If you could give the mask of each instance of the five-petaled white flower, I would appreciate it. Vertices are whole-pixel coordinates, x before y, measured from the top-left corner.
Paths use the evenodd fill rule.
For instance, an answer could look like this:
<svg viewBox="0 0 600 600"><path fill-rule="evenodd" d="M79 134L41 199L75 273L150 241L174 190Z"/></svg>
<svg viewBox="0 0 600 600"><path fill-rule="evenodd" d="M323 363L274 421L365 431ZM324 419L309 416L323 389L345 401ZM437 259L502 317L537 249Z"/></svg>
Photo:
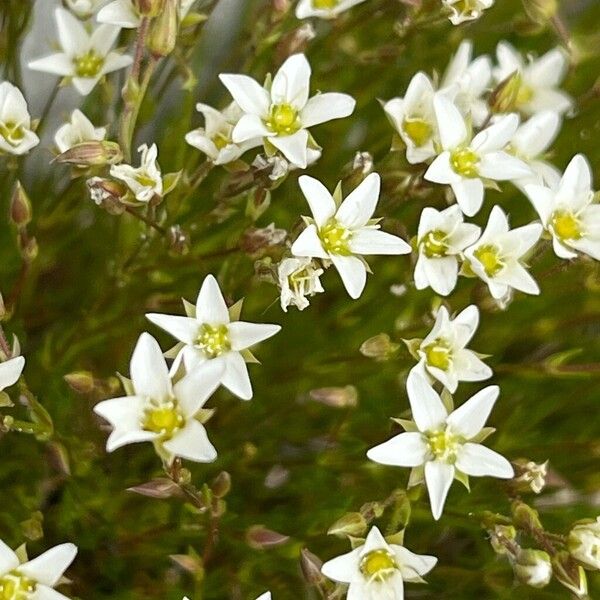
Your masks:
<svg viewBox="0 0 600 600"><path fill-rule="evenodd" d="M296 10L296 16L299 20L311 17L316 17L326 19L330 19L335 18L345 11L365 1L366 0L299 0Z"/></svg>
<svg viewBox="0 0 600 600"><path fill-rule="evenodd" d="M79 20L67 10L60 8L56 8L55 15L61 52L32 61L28 65L31 69L71 78L74 86L81 95L88 95L104 75L119 69L126 67L132 63L132 58L111 50L120 32L120 27L102 24L90 34Z"/></svg>
<svg viewBox="0 0 600 600"><path fill-rule="evenodd" d="M561 127L561 118L559 114L553 111L542 111L532 116L525 122L521 124L511 139L506 151L516 156L528 164L532 171L530 176L513 180L513 183L523 192L528 184L545 184L551 187L556 187L560 179L560 173L557 168L543 159L544 154L549 148L555 139Z"/></svg>
<svg viewBox="0 0 600 600"><path fill-rule="evenodd" d="M465 116L470 115L475 126L480 127L487 119L489 115L489 109L487 101L482 97L489 90L492 77L492 68L491 59L486 55L473 59L473 43L469 40L463 40L448 66L441 81L440 88L452 92L452 97L457 106Z"/></svg>
<svg viewBox="0 0 600 600"><path fill-rule="evenodd" d="M25 358L22 356L17 356L0 363L0 392L6 388L15 384L21 375L25 365Z"/></svg>
<svg viewBox="0 0 600 600"><path fill-rule="evenodd" d="M309 306L309 302L307 298L316 294L324 292L323 288L320 281L320 276L323 274L324 270L316 265L312 258L285 258L278 266L277 272L280 291L280 302L282 310L286 312L290 305L294 305L301 311Z"/></svg>
<svg viewBox="0 0 600 600"><path fill-rule="evenodd" d="M141 154L140 166L136 168L128 164L113 165L110 170L110 175L124 182L132 192L136 200L140 202L147 203L151 201L156 197L162 197L163 191L163 182L160 168L157 161L158 150L155 143L149 148L145 143L137 149Z"/></svg>
<svg viewBox="0 0 600 600"><path fill-rule="evenodd" d="M446 296L452 292L457 282L459 266L459 260L465 248L474 243L480 235L480 228L473 224L463 222L463 214L458 205L453 205L443 210L439 211L432 207L427 207L422 211L418 228L417 247L419 254L415 267L414 278L416 288L420 290L430 287L438 294Z"/></svg>
<svg viewBox="0 0 600 600"><path fill-rule="evenodd" d="M232 319L216 279L212 275L208 275L202 284L195 307L186 302L187 316L180 316L151 313L146 315L149 320L172 335L181 342L177 347L178 351L172 370L176 370L182 361L188 372L208 361L224 365L221 383L233 393L245 401L252 398L252 388L246 364L246 359L252 362L253 358L248 349L252 346L271 337L280 331L280 325L250 323Z"/></svg>
<svg viewBox="0 0 600 600"><path fill-rule="evenodd" d="M509 230L508 218L502 209L498 206L494 206L490 214L487 226L477 242L465 250L464 254L470 269L488 285L492 297L497 300L505 299L512 288L516 289L525 293L537 295L540 291L537 284L521 262L523 258L539 240L543 230L541 224L535 223Z"/></svg>
<svg viewBox="0 0 600 600"><path fill-rule="evenodd" d="M490 432L483 429L499 394L498 386L490 386L480 391L455 410L449 414L440 396L419 373L413 370L408 376L407 390L414 421L406 423L408 430L369 450L367 454L370 459L381 464L405 467L423 468L424 477L428 490L433 518L438 520L442 514L447 495L454 478L464 481L465 476L490 476L507 479L514 477L513 467L503 456L478 443Z"/></svg>
<svg viewBox="0 0 600 600"><path fill-rule="evenodd" d="M104 141L106 134L106 128L102 127L96 129L89 119L79 109L75 109L72 113L69 121L63 125L56 131L54 139L56 145L60 153L65 152L74 146L81 143L89 141Z"/></svg>
<svg viewBox="0 0 600 600"><path fill-rule="evenodd" d="M555 188L538 185L526 185L526 193L539 215L544 227L552 236L554 252L559 257L565 259L576 259L578 251L600 261L600 205L594 202L594 193L592 189L592 175L590 165L585 157L579 153L571 160L558 184Z"/></svg>
<svg viewBox="0 0 600 600"><path fill-rule="evenodd" d="M378 173L371 173L363 181L338 207L334 198L321 182L306 175L299 178L299 184L312 212L313 218L292 245L292 252L295 256L318 258L331 261L339 273L346 289L353 299L360 297L366 284L367 266L361 255L392 255L409 254L411 250L410 245L400 238L380 230L376 220L371 220L379 198L381 181Z"/></svg>
<svg viewBox="0 0 600 600"><path fill-rule="evenodd" d="M130 29L139 27L142 21L142 17L132 1L133 0L113 0L107 4L98 12L97 19L100 22ZM179 16L180 20L186 16L195 0L179 0Z"/></svg>
<svg viewBox="0 0 600 600"><path fill-rule="evenodd" d="M466 308L452 320L445 306L441 306L437 313L435 323L431 331L421 343L417 351L420 361L414 368L433 379L440 381L451 393L455 392L460 381L474 382L489 379L493 374L491 368L482 361L475 352L466 348L476 331L479 323L479 310L474 304Z"/></svg>
<svg viewBox="0 0 600 600"><path fill-rule="evenodd" d="M244 113L232 132L232 138L235 143L240 143L257 138L262 138L268 148L275 147L292 163L301 168L305 168L309 161L309 145L316 146L309 134L308 128L331 120L349 116L354 110L355 100L346 94L336 93L323 93L309 98L311 69L306 57L302 54L296 54L289 57L274 76L270 89L266 89L247 75L221 74L220 78Z"/></svg>
<svg viewBox="0 0 600 600"><path fill-rule="evenodd" d="M434 86L427 74L420 72L413 76L403 98L395 98L389 101L384 105L384 109L394 128L398 133L406 146L406 156L408 161L413 164L420 163L432 158L436 153L435 147L438 141L438 132L436 116L433 108Z"/></svg>
<svg viewBox="0 0 600 600"><path fill-rule="evenodd" d="M550 110L562 114L568 112L573 106L573 100L570 95L558 88L566 76L569 64L569 58L565 51L557 47L537 59L529 58L527 63L520 53L508 42L502 40L497 47L497 53L498 67L494 69L494 77L499 84L513 74L517 76L518 91L516 95L516 109L528 116L544 110Z"/></svg>
<svg viewBox="0 0 600 600"><path fill-rule="evenodd" d="M223 165L238 159L248 149L261 145L263 139L248 140L239 144L232 141L232 131L242 115L239 107L234 101L224 111L219 111L205 104L198 103L195 108L204 115L205 126L191 131L184 136L187 143L203 152L215 165Z"/></svg>
<svg viewBox="0 0 600 600"><path fill-rule="evenodd" d="M510 180L530 175L531 171L527 164L506 152L505 148L519 126L519 117L514 113L502 117L496 122L473 137L462 114L453 102L441 92L434 97L434 106L438 123L442 152L432 163L425 174L425 179L437 183L450 185L463 212L468 216L474 216L482 206L484 195L484 180L488 179L497 181Z"/></svg>
<svg viewBox="0 0 600 600"><path fill-rule="evenodd" d="M65 543L54 547L33 559L22 562L17 554L0 539L0 598L11 600L68 600L67 597L53 589L60 581L64 573L73 561L77 553L77 547L71 543Z"/></svg>
<svg viewBox="0 0 600 600"><path fill-rule="evenodd" d="M494 4L494 0L442 0L443 5L449 10L450 14L449 19L453 25L459 25L464 22L476 20L482 15L483 11L490 8Z"/></svg>
<svg viewBox="0 0 600 600"><path fill-rule="evenodd" d="M1 82L0 87L0 154L5 153L16 155L22 155L28 152L39 143L39 138L31 129L31 120L26 101L21 91L15 86L8 82Z"/></svg>
<svg viewBox="0 0 600 600"><path fill-rule="evenodd" d="M205 428L196 417L208 399L218 387L224 370L223 365L214 362L201 365L173 384L166 362L158 342L149 333L143 333L136 344L130 364L131 389L127 396L102 401L94 407L94 411L110 423L113 429L107 441L107 451L111 452L125 445L140 442L152 442L159 453L170 465L176 456L198 462L212 462L217 458L217 452L209 440Z"/></svg>
<svg viewBox="0 0 600 600"><path fill-rule="evenodd" d="M104 4L109 0L66 0L66 4L69 9L80 18L85 19L90 17Z"/></svg>
<svg viewBox="0 0 600 600"><path fill-rule="evenodd" d="M323 564L322 573L331 580L349 585L347 596L348 600L402 600L404 596L404 582L415 583L423 583L422 577L434 568L437 562L437 557L416 554L399 544L387 542L377 527L372 527L364 543L347 554L341 555Z"/></svg>

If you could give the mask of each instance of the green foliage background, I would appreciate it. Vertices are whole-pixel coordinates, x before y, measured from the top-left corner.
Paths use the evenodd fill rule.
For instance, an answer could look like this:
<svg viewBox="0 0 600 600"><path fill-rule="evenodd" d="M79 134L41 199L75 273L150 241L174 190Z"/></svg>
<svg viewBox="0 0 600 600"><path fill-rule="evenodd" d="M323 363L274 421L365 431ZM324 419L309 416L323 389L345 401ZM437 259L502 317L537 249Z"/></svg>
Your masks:
<svg viewBox="0 0 600 600"><path fill-rule="evenodd" d="M376 362L359 354L360 344L381 331L395 339L421 337L430 329L434 293L413 290L410 257L387 257L370 260L374 272L360 301L350 301L333 271L325 276L326 293L315 297L306 312L280 312L276 288L254 278L254 258L239 250L240 236L253 223L245 214L246 198L221 199L227 172L216 168L193 194L174 192L158 210L164 225L180 224L191 236L190 252L183 256L170 251L163 238L129 215L111 216L90 202L83 177L71 181L68 168L56 165L41 172L22 167L19 175L33 202L34 219L30 229L40 248L5 329L18 335L27 359L26 382L55 422L49 441L14 432L2 433L0 468L0 537L14 547L36 535L30 519L43 512L43 538L28 543L32 555L63 541L75 541L81 552L70 571L72 596L87 599L163 598L252 599L269 588L276 600L318 597L302 579L298 554L304 546L325 560L349 549L345 541L325 534L332 522L369 501L382 500L407 481L408 471L371 464L364 456L367 448L388 438L393 428L389 417L405 414L408 408L403 379L414 362L405 350L389 362ZM161 466L150 445L130 446L108 455L104 449L107 434L90 409L102 394L77 395L62 378L73 371L88 370L101 380L126 371L137 335L148 329L167 348L172 341L143 319L145 311L180 312L180 298L195 299L201 281L208 272L217 275L229 300L245 297L243 316L248 320L281 323L283 331L256 351L263 365L250 366L256 397L244 404L221 389L210 402L218 410L207 426L220 458L212 465L187 465L198 488L224 470L231 474L232 486L218 541L201 583L175 567L169 555L203 551L208 521L177 499L155 500L124 491L161 474ZM597 516L599 497L600 268L589 260L561 266L549 251L531 269L543 288L540 298L519 295L505 313L497 310L476 280L462 279L447 303L454 312L475 301L482 309L482 322L472 347L487 354L502 394L490 421L498 430L489 445L510 458L549 459L559 484L544 491L541 517L550 530L564 533L575 519ZM408 168L400 153L389 153L392 131L377 100L401 95L415 71L442 72L461 39L473 38L477 54L493 53L498 40L507 39L521 50L542 53L559 43L551 28L527 32L521 2L501 0L476 24L454 27L446 21L426 22L399 35L397 25L408 9L395 0L369 0L335 24L316 22L318 36L306 49L314 71L313 90L349 92L359 103L353 117L317 127L314 135L324 148L323 158L308 172L333 188L357 150L372 152L385 184L377 215L385 216L384 229L413 237L423 205L445 206L442 187L408 194L402 184ZM157 141L162 171L191 170L202 159L182 138L200 120L192 108L197 100L220 106L230 100L215 76L219 71L245 72L259 79L281 63L280 38L299 25L292 15L273 24L271 2L250 0L231 13L222 30L211 19L193 44L189 60L198 84L183 92L176 62L172 59L152 85L135 135L138 143ZM426 497L415 500L405 542L413 551L437 555L441 561L424 586L408 586L408 598L565 598L569 594L556 583L541 591L514 587L511 566L494 556L476 515L485 509L506 514L509 505L500 482L485 478L473 481L471 495L455 484L440 523L432 521ZM575 98L584 98L573 119L568 119L554 147L553 160L562 170L575 152L586 153L600 178L600 104L590 91L598 75L600 3L564 1L561 8L580 60L564 84ZM294 174L272 194L272 203L256 224L292 229L307 210ZM5 218L0 219L0 286L6 300L18 283L21 263L13 229ZM1 10L6 76L18 84L13 58L19 21L25 19L33 2L4 0ZM527 199L508 184L502 193L490 192L476 222L484 224L492 204L504 206L516 226L535 218ZM117 76L85 100L84 109L93 122L114 127L119 80ZM333 409L308 398L312 388L355 385L360 397L355 408ZM260 524L291 537L288 543L266 550L252 549L245 538L249 527ZM0 162L1 212L6 215L15 173ZM285 484L271 490L264 480L275 465L289 471ZM455 399L461 403L482 385L462 384ZM223 53L212 51L219 34L230 38ZM399 298L388 292L393 284L406 284L409 290ZM27 411L19 406L2 412L27 420ZM68 458L69 475L57 464L60 452ZM590 591L600 589L599 578L590 577ZM59 96L52 110L62 110Z"/></svg>

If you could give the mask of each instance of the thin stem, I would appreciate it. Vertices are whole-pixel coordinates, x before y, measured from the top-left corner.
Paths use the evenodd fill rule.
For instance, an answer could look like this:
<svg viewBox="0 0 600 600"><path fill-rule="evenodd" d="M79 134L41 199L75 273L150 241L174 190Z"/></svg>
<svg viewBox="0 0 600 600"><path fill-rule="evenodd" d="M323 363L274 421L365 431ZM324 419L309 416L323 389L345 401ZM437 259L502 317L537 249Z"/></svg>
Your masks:
<svg viewBox="0 0 600 600"><path fill-rule="evenodd" d="M144 17L141 22L137 35L134 56L134 61L132 67L130 76L137 82L139 78L145 45L145 43L149 27L149 17Z"/></svg>
<svg viewBox="0 0 600 600"><path fill-rule="evenodd" d="M57 97L61 89L60 85L58 83L54 87L45 104L41 114L40 119L39 125L36 132L38 136L40 136L46 125L50 113Z"/></svg>
<svg viewBox="0 0 600 600"><path fill-rule="evenodd" d="M567 28L560 15L556 14L551 19L551 23L557 35L565 47L570 51L571 49L571 43L570 34Z"/></svg>
<svg viewBox="0 0 600 600"><path fill-rule="evenodd" d="M133 209L132 207L127 206L125 209L126 212L131 215L143 222L147 225L163 235L163 236L167 235L167 231L161 226L159 224Z"/></svg>

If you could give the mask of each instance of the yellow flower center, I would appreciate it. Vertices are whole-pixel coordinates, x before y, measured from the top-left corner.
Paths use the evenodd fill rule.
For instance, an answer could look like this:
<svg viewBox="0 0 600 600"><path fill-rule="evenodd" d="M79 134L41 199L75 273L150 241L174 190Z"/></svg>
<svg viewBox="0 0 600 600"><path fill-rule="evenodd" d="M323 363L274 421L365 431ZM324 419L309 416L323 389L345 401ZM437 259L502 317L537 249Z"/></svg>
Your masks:
<svg viewBox="0 0 600 600"><path fill-rule="evenodd" d="M330 10L334 8L339 4L339 0L312 0L313 8L321 10Z"/></svg>
<svg viewBox="0 0 600 600"><path fill-rule="evenodd" d="M173 398L166 401L157 402L159 401L150 400L148 405L145 410L142 422L142 428L147 431L151 431L160 435L161 439L166 440L170 439L185 423L185 419L176 400Z"/></svg>
<svg viewBox="0 0 600 600"><path fill-rule="evenodd" d="M296 132L302 127L299 119L298 112L294 107L289 104L272 105L270 111L266 124L270 130L279 135L291 135Z"/></svg>
<svg viewBox="0 0 600 600"><path fill-rule="evenodd" d="M478 6L477 5L477 0L458 0L452 5L459 13L464 14L469 14L477 10Z"/></svg>
<svg viewBox="0 0 600 600"><path fill-rule="evenodd" d="M439 230L432 230L425 235L422 240L421 243L423 251L428 258L437 258L446 256L448 246L446 242L447 236L446 232Z"/></svg>
<svg viewBox="0 0 600 600"><path fill-rule="evenodd" d="M228 329L226 325L220 325L214 326L207 324L203 324L199 335L196 344L207 358L215 358L226 352L231 351L231 346Z"/></svg>
<svg viewBox="0 0 600 600"><path fill-rule="evenodd" d="M531 101L534 95L533 89L529 86L525 84L521 83L518 90L515 101L517 106L521 106Z"/></svg>
<svg viewBox="0 0 600 600"><path fill-rule="evenodd" d="M97 76L100 72L104 64L104 57L100 56L91 48L88 52L73 59L76 76L86 78L92 78Z"/></svg>
<svg viewBox="0 0 600 600"><path fill-rule="evenodd" d="M341 225L335 219L331 219L325 226L320 229L319 236L325 250L330 253L347 256L352 254L349 248L349 242L352 235L352 232Z"/></svg>
<svg viewBox="0 0 600 600"><path fill-rule="evenodd" d="M431 125L423 119L417 118L406 118L401 126L404 132L413 142L415 146L420 147L426 144L431 139L433 132Z"/></svg>
<svg viewBox="0 0 600 600"><path fill-rule="evenodd" d="M473 178L478 176L478 171L479 157L470 147L465 147L454 150L451 154L450 159L453 170L464 177Z"/></svg>
<svg viewBox="0 0 600 600"><path fill-rule="evenodd" d="M217 149L217 150L221 150L227 146L232 142L229 137L222 133L217 133L212 139L213 142Z"/></svg>
<svg viewBox="0 0 600 600"><path fill-rule="evenodd" d="M15 571L12 571L0 578L0 600L26 600L31 597L36 587L36 583Z"/></svg>
<svg viewBox="0 0 600 600"><path fill-rule="evenodd" d="M448 370L451 365L452 359L452 355L450 346L447 341L441 338L439 338L427 345L424 349L426 360L428 365L445 371Z"/></svg>
<svg viewBox="0 0 600 600"><path fill-rule="evenodd" d="M552 228L557 237L563 240L576 240L581 238L583 234L580 221L572 212L561 210L563 211L557 211L552 214L550 222Z"/></svg>
<svg viewBox="0 0 600 600"><path fill-rule="evenodd" d="M456 455L458 448L462 441L460 437L451 433L447 429L445 430L434 431L426 434L426 440L430 451L437 460L441 460L445 462L452 463L456 460Z"/></svg>
<svg viewBox="0 0 600 600"><path fill-rule="evenodd" d="M394 555L387 550L383 549L372 551L368 553L361 559L360 566L361 573L370 580L383 581L391 576L398 567L397 566Z"/></svg>
<svg viewBox="0 0 600 600"><path fill-rule="evenodd" d="M14 146L18 146L25 137L25 128L21 125L17 123L11 121L4 123L0 122L0 134L10 145Z"/></svg>
<svg viewBox="0 0 600 600"><path fill-rule="evenodd" d="M135 180L141 185L145 187L154 187L156 183L154 179L150 177L147 173L143 172L140 173L139 173L135 176Z"/></svg>
<svg viewBox="0 0 600 600"><path fill-rule="evenodd" d="M479 248L474 252L474 255L483 267L485 272L489 277L493 277L499 273L504 268L505 264L500 255L499 250L496 246L490 244L479 246Z"/></svg>

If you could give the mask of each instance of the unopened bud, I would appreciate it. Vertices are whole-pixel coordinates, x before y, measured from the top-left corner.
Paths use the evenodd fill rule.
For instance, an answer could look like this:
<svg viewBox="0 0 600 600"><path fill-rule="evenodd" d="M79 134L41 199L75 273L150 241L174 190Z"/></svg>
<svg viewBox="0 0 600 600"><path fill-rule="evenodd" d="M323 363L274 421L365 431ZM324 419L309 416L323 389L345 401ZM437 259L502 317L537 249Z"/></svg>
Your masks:
<svg viewBox="0 0 600 600"><path fill-rule="evenodd" d="M300 561L301 570L305 580L312 585L316 585L323 581L324 577L321 572L322 562L318 557L306 549L302 549Z"/></svg>
<svg viewBox="0 0 600 600"><path fill-rule="evenodd" d="M11 198L10 207L10 218L15 225L19 227L24 227L30 223L32 216L32 208L30 200L21 183L17 181Z"/></svg>
<svg viewBox="0 0 600 600"><path fill-rule="evenodd" d="M363 515L357 512L352 512L346 514L333 524L327 531L328 535L334 535L340 537L350 536L357 537L364 536L368 525Z"/></svg>
<svg viewBox="0 0 600 600"><path fill-rule="evenodd" d="M584 570L567 551L561 551L556 554L552 560L553 571L556 578L561 584L575 594L578 598L582 598L586 597L588 588L587 583L587 578Z"/></svg>
<svg viewBox="0 0 600 600"><path fill-rule="evenodd" d="M345 187L354 188L358 186L365 178L368 174L372 172L374 163L372 155L368 152L357 152L354 157L354 159L343 167L343 179Z"/></svg>
<svg viewBox="0 0 600 600"><path fill-rule="evenodd" d="M7 313L6 308L5 302L4 301L3 296L0 292L0 321L4 319L5 318Z"/></svg>
<svg viewBox="0 0 600 600"><path fill-rule="evenodd" d="M401 345L392 342L389 334L381 333L366 340L360 347L360 351L362 355L377 361L387 361L394 357L397 353Z"/></svg>
<svg viewBox="0 0 600 600"><path fill-rule="evenodd" d="M254 525L249 528L246 533L246 541L251 548L259 550L266 549L282 545L289 541L289 536L280 533L266 528L261 525Z"/></svg>
<svg viewBox="0 0 600 600"><path fill-rule="evenodd" d="M537 511L525 503L519 500L515 500L512 505L512 509L513 521L517 527L530 531L536 529L542 529L542 525Z"/></svg>
<svg viewBox="0 0 600 600"><path fill-rule="evenodd" d="M500 83L491 93L489 99L489 105L493 113L504 113L513 112L517 106L522 84L522 77L519 71L515 71Z"/></svg>
<svg viewBox="0 0 600 600"><path fill-rule="evenodd" d="M98 177L94 177L87 180L86 184L90 193L91 198L98 206L102 206L111 214L120 214L124 212L125 206L121 203L121 199L127 194L127 188L119 182Z"/></svg>
<svg viewBox="0 0 600 600"><path fill-rule="evenodd" d="M37 241L35 237L30 237L26 235L19 235L19 248L21 255L26 262L30 262L34 261L37 257L39 253L39 247Z"/></svg>
<svg viewBox="0 0 600 600"><path fill-rule="evenodd" d="M80 394L89 394L95 389L95 380L92 373L88 371L77 371L65 375L64 378L72 390Z"/></svg>
<svg viewBox="0 0 600 600"><path fill-rule="evenodd" d="M161 12L153 22L148 40L148 49L157 58L164 57L170 54L176 46L179 22L179 13L178 0L164 0Z"/></svg>
<svg viewBox="0 0 600 600"><path fill-rule="evenodd" d="M228 494L231 489L231 477L229 473L223 470L213 481L211 485L211 488L214 496L218 498L224 498Z"/></svg>
<svg viewBox="0 0 600 600"><path fill-rule="evenodd" d="M552 568L550 556L544 551L532 549L525 549L520 551L516 559L513 564L513 568L516 578L523 584L536 588L542 588L549 584L552 577Z"/></svg>
<svg viewBox="0 0 600 600"><path fill-rule="evenodd" d="M568 548L572 556L586 568L594 570L600 570L600 517L597 517L596 521L590 520L580 522L573 527L570 532L568 538Z"/></svg>
<svg viewBox="0 0 600 600"><path fill-rule="evenodd" d="M517 533L515 527L511 525L496 525L490 533L490 542L493 549L499 555L514 555L518 553L519 547L516 541L516 537Z"/></svg>
<svg viewBox="0 0 600 600"><path fill-rule="evenodd" d="M515 477L512 482L518 492L524 492L532 491L537 494L541 493L545 486L546 482L548 462L539 464L532 461L528 461L521 459L514 462L515 472Z"/></svg>
<svg viewBox="0 0 600 600"><path fill-rule="evenodd" d="M556 15L558 11L558 4L557 0L523 0L523 4L525 11L532 21L541 24L543 24Z"/></svg>
<svg viewBox="0 0 600 600"><path fill-rule="evenodd" d="M161 13L165 0L132 0L134 7L138 13L142 16L148 17L152 18L157 16Z"/></svg>
<svg viewBox="0 0 600 600"><path fill-rule="evenodd" d="M261 250L282 244L285 240L287 236L287 230L275 228L274 223L272 223L264 228L260 228L250 227L244 232L240 241L240 247L246 254L256 254Z"/></svg>
<svg viewBox="0 0 600 600"><path fill-rule="evenodd" d="M353 407L357 405L358 399L358 390L353 386L347 386L343 387L328 387L310 390L310 398L324 405L336 408Z"/></svg>
<svg viewBox="0 0 600 600"><path fill-rule="evenodd" d="M246 209L246 215L254 221L255 221L269 208L271 201L271 195L270 191L262 187L259 187L248 194Z"/></svg>
<svg viewBox="0 0 600 600"><path fill-rule="evenodd" d="M305 51L310 41L316 37L316 33L312 24L307 23L300 26L282 38L278 46L278 54L280 59L284 59L296 53L301 53Z"/></svg>
<svg viewBox="0 0 600 600"><path fill-rule="evenodd" d="M109 141L88 141L75 145L63 153L57 156L54 160L59 163L70 164L82 167L111 165L120 162L124 156L118 143Z"/></svg>

